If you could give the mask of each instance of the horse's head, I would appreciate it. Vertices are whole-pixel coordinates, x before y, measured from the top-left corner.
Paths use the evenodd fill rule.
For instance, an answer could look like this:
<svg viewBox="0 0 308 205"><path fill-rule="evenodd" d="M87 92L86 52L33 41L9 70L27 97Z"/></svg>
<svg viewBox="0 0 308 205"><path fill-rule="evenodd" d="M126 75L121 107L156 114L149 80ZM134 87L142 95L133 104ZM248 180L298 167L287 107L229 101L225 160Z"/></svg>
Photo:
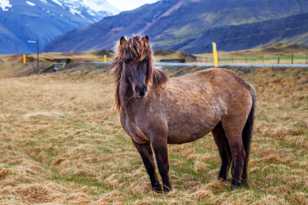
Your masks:
<svg viewBox="0 0 308 205"><path fill-rule="evenodd" d="M167 76L161 71L153 68L152 61L152 50L150 46L149 37L147 36L142 37L138 36L133 37L128 39L125 37L121 37L117 47L117 53L113 65L118 84L117 95L119 95L119 89L120 91L119 83L127 84L128 89L133 93L131 97L138 98L142 98L146 96L150 88L157 87L161 84L167 81Z"/></svg>
<svg viewBox="0 0 308 205"><path fill-rule="evenodd" d="M150 80L152 73L152 66L151 62L152 56L151 50L149 44L149 39L147 36L143 37L136 36L127 40L124 36L120 40L120 47L122 55L122 65L123 69L122 74L125 79L131 86L135 98L136 97L143 97L147 94L148 88L148 84Z"/></svg>

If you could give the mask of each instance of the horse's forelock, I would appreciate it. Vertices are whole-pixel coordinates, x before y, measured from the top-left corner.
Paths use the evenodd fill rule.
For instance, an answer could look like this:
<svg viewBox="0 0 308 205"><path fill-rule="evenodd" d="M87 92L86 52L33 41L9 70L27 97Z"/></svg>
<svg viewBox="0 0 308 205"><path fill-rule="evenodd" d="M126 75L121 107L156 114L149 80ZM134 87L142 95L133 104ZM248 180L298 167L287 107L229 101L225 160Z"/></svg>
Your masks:
<svg viewBox="0 0 308 205"><path fill-rule="evenodd" d="M146 60L148 61L148 65L150 69L151 72L148 73L148 79L150 79L150 75L152 71L152 50L150 46L148 37L145 37L135 36L127 40L122 38L121 38L116 47L116 54L113 63L113 69L117 79L120 79L120 76L122 72L122 65L126 60L137 61L135 62Z"/></svg>
<svg viewBox="0 0 308 205"><path fill-rule="evenodd" d="M133 60L140 61L144 59L146 57L150 57L148 56L152 55L152 51L149 44L148 39L147 41L144 37L136 36L129 39L122 43L118 43L117 48L117 57L123 60L123 61L128 60Z"/></svg>

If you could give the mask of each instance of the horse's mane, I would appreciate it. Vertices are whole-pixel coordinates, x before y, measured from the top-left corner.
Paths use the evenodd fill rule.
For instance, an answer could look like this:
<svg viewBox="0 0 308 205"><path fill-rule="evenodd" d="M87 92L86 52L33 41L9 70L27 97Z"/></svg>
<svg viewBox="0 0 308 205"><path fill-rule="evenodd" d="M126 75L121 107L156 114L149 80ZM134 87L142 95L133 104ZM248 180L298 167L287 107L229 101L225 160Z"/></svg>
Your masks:
<svg viewBox="0 0 308 205"><path fill-rule="evenodd" d="M121 77L123 69L123 63L127 61L134 61L139 62L145 59L148 63L148 70L146 78L146 83L151 84L153 88L158 88L168 80L167 76L160 70L153 68L153 53L149 42L149 38L147 36L143 37L135 36L127 40L125 37L122 37L116 46L116 51L112 66L113 73L115 77L116 85L115 101L115 105L118 110L121 110L120 89Z"/></svg>

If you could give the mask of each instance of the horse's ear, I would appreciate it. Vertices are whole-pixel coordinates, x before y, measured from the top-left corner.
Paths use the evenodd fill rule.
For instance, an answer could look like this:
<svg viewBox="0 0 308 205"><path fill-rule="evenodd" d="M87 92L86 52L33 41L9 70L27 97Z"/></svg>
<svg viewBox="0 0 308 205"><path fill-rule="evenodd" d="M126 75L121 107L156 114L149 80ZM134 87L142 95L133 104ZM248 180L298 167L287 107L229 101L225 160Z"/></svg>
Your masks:
<svg viewBox="0 0 308 205"><path fill-rule="evenodd" d="M125 45L126 45L127 41L126 37L124 36L123 35L120 39L120 45L121 47Z"/></svg>
<svg viewBox="0 0 308 205"><path fill-rule="evenodd" d="M144 38L146 41L150 41L150 39L148 35L145 35Z"/></svg>
<svg viewBox="0 0 308 205"><path fill-rule="evenodd" d="M152 81L153 85L155 88L159 87L168 81L168 78L166 74L161 70L157 69L153 69L153 77Z"/></svg>
<svg viewBox="0 0 308 205"><path fill-rule="evenodd" d="M142 39L145 43L149 43L150 41L150 39L148 35L144 36Z"/></svg>

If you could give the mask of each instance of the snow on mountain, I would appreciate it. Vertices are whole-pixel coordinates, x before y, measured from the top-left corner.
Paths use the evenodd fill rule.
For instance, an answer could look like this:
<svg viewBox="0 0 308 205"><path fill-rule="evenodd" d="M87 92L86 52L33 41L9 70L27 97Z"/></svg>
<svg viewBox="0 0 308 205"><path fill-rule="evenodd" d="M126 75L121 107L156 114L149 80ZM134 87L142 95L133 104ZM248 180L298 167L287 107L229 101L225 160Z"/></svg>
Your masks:
<svg viewBox="0 0 308 205"><path fill-rule="evenodd" d="M26 1L26 3L30 6L36 6L36 4L30 1Z"/></svg>
<svg viewBox="0 0 308 205"><path fill-rule="evenodd" d="M108 15L112 15L118 13L118 9L114 8L108 1L104 0L48 0L50 1L60 6L65 8L71 12L72 14L77 15L84 17L91 16L95 16L94 21L97 21L104 16ZM47 0L42 0L40 1L46 2Z"/></svg>
<svg viewBox="0 0 308 205"><path fill-rule="evenodd" d="M93 17L93 21L97 21L101 19L103 17L109 15L113 15L119 13L119 10L117 9L113 6L106 0L38 0L41 2L47 5L51 3L61 7L68 11L74 15L78 15L85 18ZM8 11L13 6L11 2L13 0L0 0L0 10L4 11ZM30 6L36 6L36 4L30 0L28 0L24 2Z"/></svg>
<svg viewBox="0 0 308 205"><path fill-rule="evenodd" d="M98 12L99 11L107 11L113 14L116 14L120 12L119 9L116 8L107 1L105 0L101 1L103 0L83 0L84 4L86 5L94 11Z"/></svg>
<svg viewBox="0 0 308 205"><path fill-rule="evenodd" d="M11 5L9 0L0 0L0 9L2 9L4 11L8 11L10 7L11 9L12 5Z"/></svg>
<svg viewBox="0 0 308 205"><path fill-rule="evenodd" d="M27 43L28 40L39 40L41 49L47 44L56 38L68 32L78 28L86 27L100 20L106 16L112 15L116 10L105 0L0 0L0 53L18 53L31 52L35 51L36 47Z"/></svg>

